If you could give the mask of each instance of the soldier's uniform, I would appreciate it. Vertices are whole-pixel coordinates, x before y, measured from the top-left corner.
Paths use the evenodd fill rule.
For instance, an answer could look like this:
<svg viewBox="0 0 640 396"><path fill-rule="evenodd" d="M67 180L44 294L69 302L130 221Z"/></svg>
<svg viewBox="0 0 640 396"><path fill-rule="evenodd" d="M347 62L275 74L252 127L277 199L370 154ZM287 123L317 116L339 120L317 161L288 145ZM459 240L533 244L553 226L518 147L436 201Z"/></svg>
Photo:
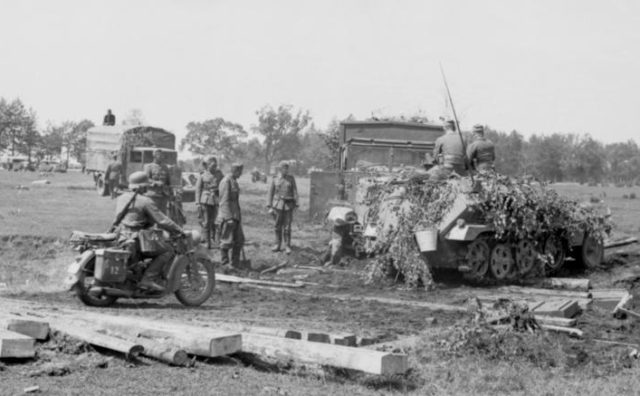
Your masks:
<svg viewBox="0 0 640 396"><path fill-rule="evenodd" d="M216 228L215 224L218 210L219 200L219 186L221 181L224 177L223 173L218 168L212 174L208 169L201 172L196 183L196 203L201 205L203 218L202 221L202 232L208 247L211 247L211 239L216 239Z"/></svg>
<svg viewBox="0 0 640 396"><path fill-rule="evenodd" d="M117 197L117 192L121 185L121 181L123 176L122 171L122 164L116 160L108 165L105 174L105 181L107 182L109 190L110 190L111 198L114 199Z"/></svg>
<svg viewBox="0 0 640 396"><path fill-rule="evenodd" d="M141 253L139 243L138 235L139 231L149 228L155 225L172 233L181 233L182 229L174 222L160 211L152 199L144 195L137 195L127 210L119 225L119 244L129 249L135 260L139 258L153 258L145 272L142 285L145 280L153 285L154 279L160 278L165 266L169 264L173 256L173 250L168 246L159 249L152 253ZM119 196L116 205L116 216L121 213L133 197L134 192L126 192Z"/></svg>
<svg viewBox="0 0 640 396"><path fill-rule="evenodd" d="M494 170L495 152L495 147L492 141L484 137L484 128L480 125L476 125L473 132L480 133L476 138L467 148L467 155L472 169L479 171Z"/></svg>
<svg viewBox="0 0 640 396"><path fill-rule="evenodd" d="M145 165L144 167L144 171L150 179L151 185L147 194L156 204L163 214L167 214L167 206L171 193L170 187L171 185L169 168L166 165L153 162Z"/></svg>
<svg viewBox="0 0 640 396"><path fill-rule="evenodd" d="M445 134L436 139L433 155L438 161L438 165L430 169L427 173L431 179L439 180L446 179L453 171L464 176L466 173L466 168L463 145L460 137L455 130L449 129Z"/></svg>
<svg viewBox="0 0 640 396"><path fill-rule="evenodd" d="M239 165L232 166L232 173L224 177L219 184L219 209L217 214L216 223L220 228L220 237L221 265L229 265L229 250L231 250L231 265L235 267L239 266L240 255L244 242L244 236L241 223L241 212L239 202L239 197L240 189L237 181L233 174L234 167L242 167Z"/></svg>
<svg viewBox="0 0 640 396"><path fill-rule="evenodd" d="M275 225L276 245L273 250L280 250L281 243L284 239L285 248L289 253L291 244L291 226L294 210L297 206L298 198L297 188L295 178L291 175L287 174L285 175L279 174L273 178L269 190L267 203L267 207L275 211Z"/></svg>

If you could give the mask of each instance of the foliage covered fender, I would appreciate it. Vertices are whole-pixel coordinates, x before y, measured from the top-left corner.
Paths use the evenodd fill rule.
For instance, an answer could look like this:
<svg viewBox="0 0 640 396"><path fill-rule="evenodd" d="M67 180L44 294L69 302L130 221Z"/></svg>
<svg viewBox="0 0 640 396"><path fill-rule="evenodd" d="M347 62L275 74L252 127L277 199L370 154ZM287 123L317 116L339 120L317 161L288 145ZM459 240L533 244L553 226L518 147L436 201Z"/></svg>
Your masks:
<svg viewBox="0 0 640 396"><path fill-rule="evenodd" d="M83 252L83 253L76 257L74 262L70 264L67 270L67 276L64 281L64 286L66 290L72 290L77 283L79 279L80 274L95 256L95 252L91 249Z"/></svg>

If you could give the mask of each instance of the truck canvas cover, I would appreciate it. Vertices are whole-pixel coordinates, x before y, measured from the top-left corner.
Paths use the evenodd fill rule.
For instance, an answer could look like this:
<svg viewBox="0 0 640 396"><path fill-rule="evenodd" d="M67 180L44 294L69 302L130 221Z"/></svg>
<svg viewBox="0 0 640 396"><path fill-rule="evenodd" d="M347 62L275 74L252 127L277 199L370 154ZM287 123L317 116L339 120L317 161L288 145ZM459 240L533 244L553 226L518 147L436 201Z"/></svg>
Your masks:
<svg viewBox="0 0 640 396"><path fill-rule="evenodd" d="M122 151L132 147L155 147L173 150L175 147L175 137L172 133L160 128L145 126L98 126L92 128L87 131L86 163L86 169L91 170L104 171L111 161L111 155Z"/></svg>

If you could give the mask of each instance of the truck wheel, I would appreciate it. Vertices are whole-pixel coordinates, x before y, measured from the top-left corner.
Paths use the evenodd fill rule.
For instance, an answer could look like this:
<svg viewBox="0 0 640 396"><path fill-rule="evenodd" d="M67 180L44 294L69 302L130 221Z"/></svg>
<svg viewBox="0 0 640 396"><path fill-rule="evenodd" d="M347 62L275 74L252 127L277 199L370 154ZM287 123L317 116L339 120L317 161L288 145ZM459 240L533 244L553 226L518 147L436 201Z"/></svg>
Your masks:
<svg viewBox="0 0 640 396"><path fill-rule="evenodd" d="M585 268L596 268L602 263L604 255L604 246L602 242L591 236L587 234L584 239L583 244L577 248L579 249L576 258L578 264Z"/></svg>
<svg viewBox="0 0 640 396"><path fill-rule="evenodd" d="M545 265L546 270L551 274L555 273L561 269L565 262L566 254L565 244L561 238L557 235L551 234L545 239L543 247L543 254L547 257L547 261Z"/></svg>
<svg viewBox="0 0 640 396"><path fill-rule="evenodd" d="M103 179L102 177L98 177L97 181L96 182L96 189L99 195L102 196L107 196L109 193L108 185L107 184Z"/></svg>

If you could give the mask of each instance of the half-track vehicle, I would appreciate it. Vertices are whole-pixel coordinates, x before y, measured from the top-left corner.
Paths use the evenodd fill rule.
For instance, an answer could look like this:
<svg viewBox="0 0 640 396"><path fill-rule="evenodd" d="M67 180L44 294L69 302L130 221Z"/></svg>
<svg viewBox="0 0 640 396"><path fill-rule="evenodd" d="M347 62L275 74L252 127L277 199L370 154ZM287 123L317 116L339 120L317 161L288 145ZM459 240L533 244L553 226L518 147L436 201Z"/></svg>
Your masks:
<svg viewBox="0 0 640 396"><path fill-rule="evenodd" d="M342 124L340 156L340 169L334 172L311 172L310 215L317 219L325 215L330 221L341 225L347 223L352 225L351 239L360 246L354 246L353 251L363 251L371 253L376 241L390 227L394 227L403 212L408 213L409 202L403 199L403 182L399 176L410 168L420 173L430 166L423 161L432 152L436 138L443 134L443 129L438 125L377 121L373 122L346 122ZM603 242L583 232L547 234L539 240L504 241L498 238L491 224L484 222L473 209L473 189L480 187L468 177L454 177L443 182L460 191L445 212L441 220L430 229L416 232L416 241L420 248L422 256L432 270L457 270L474 280L492 278L502 281L509 281L529 274L542 257L547 258L544 264L547 274L553 274L562 268L567 258L571 257L580 263L590 267L598 265L603 257ZM367 199L371 187L397 179L397 187L379 203L380 210L375 219L371 219L369 213L371 206Z"/></svg>

